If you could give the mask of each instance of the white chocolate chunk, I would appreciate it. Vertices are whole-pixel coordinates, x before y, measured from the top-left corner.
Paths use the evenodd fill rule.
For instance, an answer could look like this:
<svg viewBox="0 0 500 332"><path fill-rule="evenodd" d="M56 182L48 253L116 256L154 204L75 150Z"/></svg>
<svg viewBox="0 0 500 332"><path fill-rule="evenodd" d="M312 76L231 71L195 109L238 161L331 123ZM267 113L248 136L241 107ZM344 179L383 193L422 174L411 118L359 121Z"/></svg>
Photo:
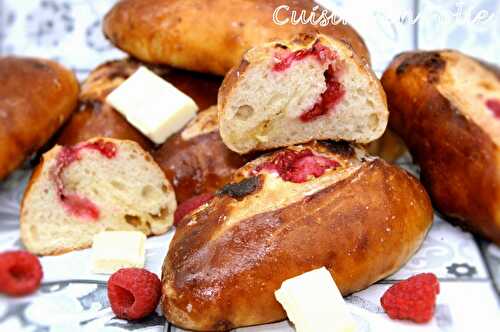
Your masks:
<svg viewBox="0 0 500 332"><path fill-rule="evenodd" d="M92 273L111 274L122 268L134 267L143 268L145 261L145 243L146 237L142 232L136 231L107 231L96 234L93 239L92 252Z"/></svg>
<svg viewBox="0 0 500 332"><path fill-rule="evenodd" d="M289 320L293 322L297 332L355 332L355 324L346 304L329 271L323 267L287 280L283 282L281 288L274 293L277 301L281 303L287 313Z"/></svg>
<svg viewBox="0 0 500 332"><path fill-rule="evenodd" d="M128 122L157 144L161 144L170 136L178 131L186 125L196 114L198 107L192 99L145 67L140 67L137 71L114 90L107 96L106 101L110 104L127 119Z"/></svg>

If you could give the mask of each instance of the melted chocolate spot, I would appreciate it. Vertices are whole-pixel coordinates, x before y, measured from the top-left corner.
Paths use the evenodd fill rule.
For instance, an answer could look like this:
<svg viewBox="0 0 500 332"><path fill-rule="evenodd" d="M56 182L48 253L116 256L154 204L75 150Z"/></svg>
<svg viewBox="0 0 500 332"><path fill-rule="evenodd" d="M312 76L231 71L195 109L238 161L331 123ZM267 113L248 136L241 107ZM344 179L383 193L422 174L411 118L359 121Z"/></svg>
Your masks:
<svg viewBox="0 0 500 332"><path fill-rule="evenodd" d="M250 194L254 192L260 185L260 178L257 176L253 176L243 180L237 183L228 184L223 187L215 194L219 196L226 195L236 199L241 199Z"/></svg>
<svg viewBox="0 0 500 332"><path fill-rule="evenodd" d="M338 142L332 141L320 141L319 143L325 147L330 151L337 154L344 156L347 158L354 156L355 151L349 142L343 141Z"/></svg>
<svg viewBox="0 0 500 332"><path fill-rule="evenodd" d="M277 43L276 42L275 47L283 49L287 49L289 48L285 45L280 43Z"/></svg>

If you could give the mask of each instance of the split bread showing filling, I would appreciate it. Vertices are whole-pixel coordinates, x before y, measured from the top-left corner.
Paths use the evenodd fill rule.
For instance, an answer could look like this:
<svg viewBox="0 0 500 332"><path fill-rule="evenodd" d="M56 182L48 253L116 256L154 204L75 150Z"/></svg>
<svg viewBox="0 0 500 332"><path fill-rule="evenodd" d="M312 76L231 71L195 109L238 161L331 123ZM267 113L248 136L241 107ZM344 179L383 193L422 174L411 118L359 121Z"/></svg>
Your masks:
<svg viewBox="0 0 500 332"><path fill-rule="evenodd" d="M176 204L175 194L171 185L151 156L135 142L105 138L97 138L72 146L56 146L43 156L43 160L34 172L24 196L21 208L21 238L28 250L34 253L43 255L58 254L91 246L94 235L102 231L115 230L138 230L147 235L163 234L172 225Z"/></svg>
<svg viewBox="0 0 500 332"><path fill-rule="evenodd" d="M301 35L290 42L275 42L251 49L245 54L240 65L236 67L227 75L219 92L219 102L218 106L221 136L227 146L235 152L242 153L292 145L318 139L342 140L363 143L368 143L380 137L386 128L388 117L386 98L379 81L366 63L357 56L346 43L321 35Z"/></svg>

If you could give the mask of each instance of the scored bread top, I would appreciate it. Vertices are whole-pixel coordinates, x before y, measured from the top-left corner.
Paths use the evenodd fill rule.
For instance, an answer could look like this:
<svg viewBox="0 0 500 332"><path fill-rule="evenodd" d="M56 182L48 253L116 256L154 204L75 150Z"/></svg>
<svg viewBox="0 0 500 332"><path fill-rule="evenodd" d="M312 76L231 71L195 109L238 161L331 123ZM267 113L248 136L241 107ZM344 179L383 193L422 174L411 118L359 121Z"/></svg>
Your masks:
<svg viewBox="0 0 500 332"><path fill-rule="evenodd" d="M437 89L443 96L451 101L461 113L482 128L490 136L497 146L500 146L500 80L496 74L482 65L474 59L467 56L457 51L447 50L440 53L440 57L444 59L445 63L445 69L440 76L436 84ZM497 114L487 106L489 102L497 105Z"/></svg>
<svg viewBox="0 0 500 332"><path fill-rule="evenodd" d="M367 63L355 54L348 44L320 34L302 34L289 41L278 41L265 44L249 50L245 53L239 66L233 68L225 78L219 91L218 105L221 136L228 147L237 153L247 153L253 150L263 150L303 143L316 139L346 140L361 143L367 143L376 139L382 135L387 125L388 115L386 98L380 83Z"/></svg>
<svg viewBox="0 0 500 332"><path fill-rule="evenodd" d="M299 152L305 150L311 150L315 155L324 157L335 161L340 165L325 170L324 174L318 177L312 177L307 181L298 183L284 180L275 172L264 170L254 174L257 167L273 159L274 153L262 156L250 162L235 172L232 178L232 183L239 183L253 177L259 177L258 184L250 194L231 202L228 207L231 211L230 215L226 218L221 232L240 221L253 215L281 208L304 198L304 196L312 195L324 188L350 176L364 163L376 159L376 157L368 156L362 147L345 143L332 143L326 142L312 142L307 144L288 147L284 151L290 151ZM196 217L188 222L190 226L196 223ZM209 208L207 204L198 209ZM218 192L224 192L224 187Z"/></svg>
<svg viewBox="0 0 500 332"><path fill-rule="evenodd" d="M392 65L396 68L396 74L400 76L408 73L423 74L412 76L416 79L419 78L434 86L443 97L450 101L453 111L464 116L468 120L480 127L492 140L498 147L500 144L500 71L493 66L480 61L455 50L440 50L432 51L405 52L395 58ZM493 102L499 110L495 113L494 107L488 107L489 102Z"/></svg>
<svg viewBox="0 0 500 332"><path fill-rule="evenodd" d="M395 271L410 258L422 241L432 221L432 209L427 195L417 180L406 172L379 159L366 156L362 149L345 143L314 143L286 148L262 157L248 164L235 174L234 183L223 187L213 199L182 220L178 226L163 266L162 279L162 305L166 318L176 325L190 330L223 331L242 326L260 324L284 319L286 315L281 305L275 301L274 292L284 280L322 266L327 267L344 295L364 288ZM299 153L311 149L321 164L326 159L336 161L336 166L301 183L283 179L281 173L258 166L267 165L285 152ZM304 165L300 162L294 165L299 169Z"/></svg>
<svg viewBox="0 0 500 332"><path fill-rule="evenodd" d="M490 109L485 102L498 100L499 94L498 80L500 71L494 67L455 51L443 50L405 52L396 56L382 76L382 81L387 92L391 112L390 127L403 138L410 151L415 162L420 165L423 181L433 200L434 206L450 220L491 240L500 243L500 154L498 118L495 117L495 109Z"/></svg>

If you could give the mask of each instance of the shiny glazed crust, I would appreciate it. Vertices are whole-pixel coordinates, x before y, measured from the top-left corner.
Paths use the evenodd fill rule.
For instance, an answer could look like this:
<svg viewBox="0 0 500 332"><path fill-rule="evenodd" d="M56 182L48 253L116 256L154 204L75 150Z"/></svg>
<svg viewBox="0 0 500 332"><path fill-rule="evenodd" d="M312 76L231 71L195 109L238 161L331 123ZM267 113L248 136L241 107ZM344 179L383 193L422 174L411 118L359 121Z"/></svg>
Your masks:
<svg viewBox="0 0 500 332"><path fill-rule="evenodd" d="M487 86L494 84L495 76L498 84L498 69L488 72L492 68L480 67L478 62L462 54L452 51L433 51L404 53L396 57L382 77L382 82L387 94L390 112L389 126L402 137L415 160L421 167L422 182L426 186L436 208L458 224L495 242L500 245L500 150L499 146L500 132L495 130L499 120L486 113L482 103L468 105L460 101L460 96L476 91L473 85L462 87L460 82L470 82L473 78L483 80L482 85ZM462 70L466 73L460 81L455 82L449 78L451 68Z"/></svg>
<svg viewBox="0 0 500 332"><path fill-rule="evenodd" d="M275 24L272 19L274 10L284 3L289 6L289 16L293 9L299 13L305 9L308 15L316 4L310 0L279 1L275 0L210 0L125 0L117 3L105 17L103 25L104 33L114 45L140 59L147 62L168 64L174 67L223 75L231 68L238 64L242 55L247 49L266 42L279 39L288 39L299 33L317 31L329 36L344 40L349 43L358 54L369 61L368 51L361 37L348 25L340 24L327 26L299 24L294 25L290 23L283 25ZM286 13L279 15L280 20L285 19ZM320 6L316 11L318 17L322 10Z"/></svg>
<svg viewBox="0 0 500 332"><path fill-rule="evenodd" d="M127 122L125 118L104 101L106 96L137 70L141 63L132 59L124 59L104 63L92 71L84 83L79 97L80 103L80 111L74 114L63 130L57 143L64 145L73 145L94 137L107 137L132 140L140 144L143 148L148 149L152 147L153 143L139 131ZM216 103L218 90L220 83L220 78L177 70L164 66L149 66L153 71L191 97L198 105L202 109Z"/></svg>
<svg viewBox="0 0 500 332"><path fill-rule="evenodd" d="M156 150L152 152L154 159L162 169L169 180L174 186L178 204L194 196L206 193L212 193L229 181L235 171L249 161L251 157L238 155L227 148L222 141L218 129L217 108L214 106L199 113L197 117L180 132L172 136Z"/></svg>
<svg viewBox="0 0 500 332"><path fill-rule="evenodd" d="M273 295L284 280L322 266L328 267L343 295L363 289L394 272L409 259L420 245L432 221L432 210L428 196L417 180L406 172L377 158L367 157L363 151L346 144L332 143L326 144L312 143L309 147L316 153L337 160L341 166L307 182L297 184L283 181L274 174L265 172L258 175L258 185L246 196L235 197L219 194L213 200L182 220L171 243L163 268L162 309L169 321L183 328L202 331L225 331L236 327L274 322L285 318L286 314ZM249 177L252 169L271 156L264 156L246 165L232 178L236 182ZM303 145L288 149L304 149Z"/></svg>
<svg viewBox="0 0 500 332"><path fill-rule="evenodd" d="M43 146L66 120L76 107L79 88L77 80L71 71L52 61L33 58L7 57L0 57L0 180L16 168L30 155Z"/></svg>

